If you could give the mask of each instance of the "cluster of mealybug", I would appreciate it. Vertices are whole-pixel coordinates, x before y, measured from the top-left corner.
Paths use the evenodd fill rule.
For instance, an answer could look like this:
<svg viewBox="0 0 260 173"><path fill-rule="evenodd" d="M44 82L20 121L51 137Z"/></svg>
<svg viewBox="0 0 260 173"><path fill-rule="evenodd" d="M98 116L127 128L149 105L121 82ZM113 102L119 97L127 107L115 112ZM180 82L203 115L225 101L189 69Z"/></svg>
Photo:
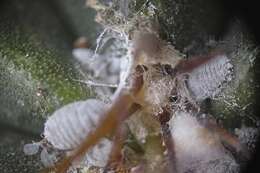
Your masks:
<svg viewBox="0 0 260 173"><path fill-rule="evenodd" d="M162 126L164 139L169 151L174 136L172 131L167 130L167 124L173 113L178 115L180 111L190 114L190 107L208 97L214 97L222 88L224 83L231 80L232 72L232 66L226 55L220 53L202 58L202 62L197 65L179 57L174 48L160 40L156 35L143 33L138 33L138 38L135 45L139 45L130 50L132 59L128 65L130 70L120 86L113 97L116 99L125 93L133 92L130 86L133 83L131 78L135 78L136 68L143 78L143 86L140 90L141 94L137 94L135 100L142 107L158 118ZM39 143L25 145L25 152L28 154L35 154L37 146L43 147L41 155L44 166L53 166L60 157L56 153L61 152L69 157L75 153L75 152L90 135L95 135L97 128L102 128L100 122L105 119L106 113L113 107L114 101L109 105L100 100L94 99L87 99L89 100L71 103L54 112L45 123L44 135L47 146ZM114 144L109 139L103 138L84 157L83 161L86 166L93 166L101 168L106 168L109 156ZM174 123L169 123L170 129L174 129ZM181 105L188 102L193 104L186 106ZM126 109L126 107L116 107L113 109ZM151 48L157 48L152 55ZM172 162L174 159L174 152L168 152L172 154ZM176 98L173 100L167 100L171 96ZM166 134L172 133L173 138ZM150 42L151 39L158 42ZM175 166L170 169L177 169ZM154 108L160 110L156 112ZM177 103L180 106L176 107ZM122 115L115 115L119 117Z"/></svg>
<svg viewBox="0 0 260 173"><path fill-rule="evenodd" d="M160 39L157 33L153 30L144 30L142 28L132 33L132 40L128 40L126 36L118 42L126 41L123 48L128 48L120 56L109 54L111 60L104 55L100 55L87 48L74 49L74 56L86 67L86 71L92 73L96 79L100 79L97 83L89 80L85 83L99 87L111 87L116 81L120 81L115 92L110 99L110 103L105 105L104 100L92 99L71 103L57 110L46 120L44 131L44 142L29 144L25 145L24 152L30 155L36 153L41 146L42 150L41 157L45 166L56 166L58 172L64 172L80 158L86 167L92 166L100 168L106 172L117 162L121 166L123 160L116 160L113 156L121 155L121 144L123 136L121 128L123 121L133 114L137 110L145 111L159 121L161 127L162 139L166 147L168 162L164 172L196 172L213 170L199 167L196 163L211 164L214 168L225 154L222 142L238 152L242 149L238 140L223 129L219 128L216 124L197 120L194 115L200 114L200 102L207 98L213 98L219 93L226 83L232 79L232 65L227 55L222 51L202 57L193 57L186 59L170 44ZM229 166L214 170L214 172L225 172L225 170L233 170L231 155L227 155L225 164ZM141 165L137 165L132 169L126 169L138 173L144 172ZM192 151L195 145L204 145L204 149L197 152ZM207 137L207 142L200 140L196 143L192 143L193 138L203 138L203 135ZM192 132L188 131L188 135L181 130L190 128L185 126L195 127ZM115 133L113 141L106 137L113 132ZM192 142L182 139L186 134ZM62 157L62 164L54 164ZM205 153L210 153L209 157L205 157ZM103 89L99 96L105 93ZM207 132L207 126L212 132ZM217 136L218 141L211 136ZM193 161L187 161L190 156ZM208 158L213 156L216 160ZM119 63L123 63L120 68ZM204 160L199 158L203 156Z"/></svg>

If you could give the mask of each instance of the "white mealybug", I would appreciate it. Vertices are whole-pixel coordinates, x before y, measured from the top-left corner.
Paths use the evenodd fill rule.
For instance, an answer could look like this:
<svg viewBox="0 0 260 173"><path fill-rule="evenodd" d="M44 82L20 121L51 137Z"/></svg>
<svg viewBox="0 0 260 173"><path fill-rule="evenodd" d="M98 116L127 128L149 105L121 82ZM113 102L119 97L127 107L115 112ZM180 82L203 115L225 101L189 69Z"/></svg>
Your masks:
<svg viewBox="0 0 260 173"><path fill-rule="evenodd" d="M202 65L192 71L189 75L188 86L196 100L200 101L208 97L214 97L220 92L223 87L223 83L226 82L231 81L232 77L232 70L233 66L230 62L226 55L218 55L217 57Z"/></svg>
<svg viewBox="0 0 260 173"><path fill-rule="evenodd" d="M44 133L43 132L45 139L42 141L37 143L27 144L24 147L24 153L27 155L32 155L37 153L40 147L42 150L40 155L42 164L46 167L54 166L55 162L57 162L62 152L68 154L68 155L75 150L90 133L95 130L99 122L102 118L103 113L107 110L108 105L101 101L96 99L87 99L89 100L75 102L64 106L53 113L48 119L45 124ZM109 139L103 138L100 142L89 151L82 159L85 164L89 166L101 167L105 167L112 146L112 142Z"/></svg>
<svg viewBox="0 0 260 173"><path fill-rule="evenodd" d="M61 108L54 112L52 116L49 117L45 124L44 133L45 138L56 148L62 150L69 150L74 149L81 144L81 142L87 137L90 132L94 130L101 119L103 114L106 109L107 105L101 101L94 99L87 99L89 100L71 103Z"/></svg>

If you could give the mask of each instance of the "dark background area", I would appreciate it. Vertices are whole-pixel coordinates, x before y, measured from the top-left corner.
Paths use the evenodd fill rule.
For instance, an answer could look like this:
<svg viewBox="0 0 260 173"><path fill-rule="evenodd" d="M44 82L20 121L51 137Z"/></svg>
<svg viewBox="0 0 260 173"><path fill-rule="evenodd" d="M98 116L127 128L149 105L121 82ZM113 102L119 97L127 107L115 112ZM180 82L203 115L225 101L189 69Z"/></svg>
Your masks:
<svg viewBox="0 0 260 173"><path fill-rule="evenodd" d="M232 17L235 16L239 17L241 19L246 23L249 30L254 36L257 45L259 46L260 44L260 35L259 18L260 14L259 3L256 2L258 1L238 1L232 0L226 1L222 1L227 18L227 20L231 20ZM252 160L247 166L244 172L259 172L260 170L260 143L258 139L257 150ZM259 91L255 96L256 102L255 113L258 117L259 115L260 109L260 105L258 100L260 97ZM256 60L256 67L260 68L260 62L259 58L257 59ZM259 76L260 74L256 74L257 78L256 79L257 84L259 85L260 83ZM256 70L256 72L258 71L260 70Z"/></svg>

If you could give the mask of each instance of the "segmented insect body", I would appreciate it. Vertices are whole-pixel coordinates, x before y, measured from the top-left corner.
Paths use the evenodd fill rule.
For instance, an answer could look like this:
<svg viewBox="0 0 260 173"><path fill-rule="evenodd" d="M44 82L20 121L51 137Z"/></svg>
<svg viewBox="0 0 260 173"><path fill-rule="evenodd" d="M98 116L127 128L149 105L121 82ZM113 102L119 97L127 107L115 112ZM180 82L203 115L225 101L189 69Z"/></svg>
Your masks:
<svg viewBox="0 0 260 173"><path fill-rule="evenodd" d="M62 150L67 150L76 149L89 134L94 131L101 119L103 114L106 110L108 106L103 102L99 100L95 99L89 99L85 101L80 101L69 104L56 111L53 115L49 117L45 124L44 135L46 140L54 146L52 147ZM87 166L105 167L112 146L112 142L108 139L104 138L88 152L83 159L83 161ZM49 160L45 158L46 162Z"/></svg>
<svg viewBox="0 0 260 173"><path fill-rule="evenodd" d="M45 138L56 148L62 150L69 150L74 149L81 144L82 141L94 130L98 123L101 119L103 114L107 107L107 105L101 101L94 99L89 99L85 101L80 101L69 104L55 111L53 115L49 117L45 124L44 133Z"/></svg>
<svg viewBox="0 0 260 173"><path fill-rule="evenodd" d="M226 82L231 81L232 77L232 72L233 66L228 58L225 54L221 55L215 55L217 56L209 61L209 62L202 65L195 69L189 74L189 78L187 82L187 84L195 99L199 101L200 101L208 97L212 98L218 94L221 90L223 88L223 84Z"/></svg>
<svg viewBox="0 0 260 173"><path fill-rule="evenodd" d="M94 130L101 119L103 114L106 110L108 106L103 102L96 99L87 99L89 100L75 102L64 106L53 113L53 115L49 117L45 124L44 133L45 138L43 141L35 143L25 145L23 150L26 155L33 155L37 153L41 147L42 150L40 156L42 164L46 167L54 166L55 162L56 162L62 157L62 153L70 155L70 151L72 151L77 148L86 137ZM82 158L82 162L89 166L101 167L105 167L108 160L109 154L112 147L112 142L108 139L104 138L96 145Z"/></svg>
<svg viewBox="0 0 260 173"><path fill-rule="evenodd" d="M207 98L214 98L223 88L227 82L231 81L233 73L232 72L233 67L229 60L225 54L218 54L220 55L215 55L207 62L197 67L190 72L174 75L174 66L167 64L162 64L150 66L147 66L148 68L144 75L145 82L144 83L144 100L145 104L151 108L150 112L155 113L159 111L160 113L162 107L168 107L167 105L172 105L177 106L182 109L184 109L187 101L197 107L198 106L197 102L199 102ZM172 104L169 103L169 96L176 98L175 99ZM179 56L173 56L177 59L175 64L181 61Z"/></svg>

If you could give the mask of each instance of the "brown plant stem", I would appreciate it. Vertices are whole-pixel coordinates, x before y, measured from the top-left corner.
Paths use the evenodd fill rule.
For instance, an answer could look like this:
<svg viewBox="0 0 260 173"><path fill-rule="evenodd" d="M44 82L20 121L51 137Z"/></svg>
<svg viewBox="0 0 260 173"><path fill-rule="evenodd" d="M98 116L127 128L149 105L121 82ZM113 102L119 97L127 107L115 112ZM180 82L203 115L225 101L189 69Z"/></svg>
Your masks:
<svg viewBox="0 0 260 173"><path fill-rule="evenodd" d="M127 136L127 130L125 126L125 124L120 124L116 130L113 142L113 145L110 154L108 162L105 169L104 173L111 169L115 169L119 166L123 165L123 160L122 147L123 149L124 142Z"/></svg>
<svg viewBox="0 0 260 173"><path fill-rule="evenodd" d="M201 65L202 65L213 59L218 57L220 55L224 55L226 54L219 52L221 51L216 51L204 56L195 56L188 59L182 60L180 62L176 67L176 71L179 73L188 73L192 71Z"/></svg>
<svg viewBox="0 0 260 173"><path fill-rule="evenodd" d="M161 124L162 136L162 138L165 144L165 146L167 150L168 161L167 166L167 173L176 173L177 171L176 165L176 161L175 146L174 141L172 137L171 132L169 128L168 121L169 121L171 117L169 112L165 109L163 109L163 112L157 115Z"/></svg>
<svg viewBox="0 0 260 173"><path fill-rule="evenodd" d="M123 164L123 159L122 150L124 143L125 139L127 138L127 134L128 130L126 126L126 124L124 124L124 120L131 116L134 113L142 107L138 104L133 103L131 107L129 109L127 113L127 116L123 117L119 117L119 124L115 132L115 136L114 136L112 149L110 153L109 160L106 166L104 173L105 173L107 169L114 168L115 168L118 166L124 165Z"/></svg>

